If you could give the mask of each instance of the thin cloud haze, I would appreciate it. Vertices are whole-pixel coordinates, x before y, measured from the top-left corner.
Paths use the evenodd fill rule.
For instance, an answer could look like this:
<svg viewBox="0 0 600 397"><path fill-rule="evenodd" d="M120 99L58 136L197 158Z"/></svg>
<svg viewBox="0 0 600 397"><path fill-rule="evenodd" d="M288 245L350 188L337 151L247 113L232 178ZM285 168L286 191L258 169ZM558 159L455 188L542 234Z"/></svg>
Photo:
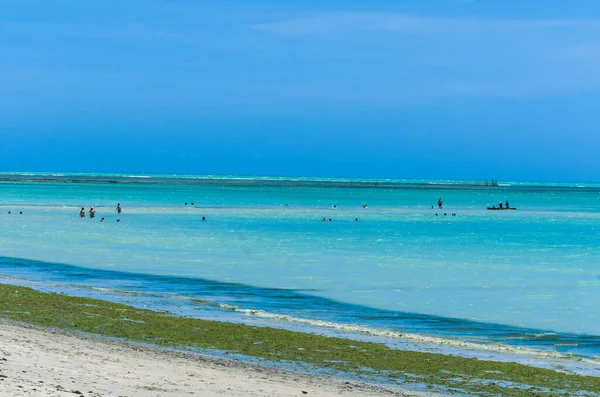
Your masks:
<svg viewBox="0 0 600 397"><path fill-rule="evenodd" d="M429 34L454 33L476 33L483 34L491 32L514 32L527 31L531 32L543 30L570 29L579 29L594 32L600 32L600 20L586 18L568 19L511 19L456 18L442 18L424 17L407 14L374 12L376 13L341 13L330 13L308 17L294 18L279 21L256 24L250 28L280 34L297 35L313 35L322 36L360 31L382 31Z"/></svg>

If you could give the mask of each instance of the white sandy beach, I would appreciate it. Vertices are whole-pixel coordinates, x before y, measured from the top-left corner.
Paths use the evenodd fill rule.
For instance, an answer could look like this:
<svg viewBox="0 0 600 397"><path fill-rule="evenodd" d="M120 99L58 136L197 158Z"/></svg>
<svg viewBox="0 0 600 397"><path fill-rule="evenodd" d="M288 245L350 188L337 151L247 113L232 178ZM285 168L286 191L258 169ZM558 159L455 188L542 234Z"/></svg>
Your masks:
<svg viewBox="0 0 600 397"><path fill-rule="evenodd" d="M67 396L82 395L92 397L110 396L121 397L191 396L305 396L415 396L420 394L380 388L372 386L263 367L232 360L213 358L144 347L136 344L77 334L0 320L0 397L25 396Z"/></svg>

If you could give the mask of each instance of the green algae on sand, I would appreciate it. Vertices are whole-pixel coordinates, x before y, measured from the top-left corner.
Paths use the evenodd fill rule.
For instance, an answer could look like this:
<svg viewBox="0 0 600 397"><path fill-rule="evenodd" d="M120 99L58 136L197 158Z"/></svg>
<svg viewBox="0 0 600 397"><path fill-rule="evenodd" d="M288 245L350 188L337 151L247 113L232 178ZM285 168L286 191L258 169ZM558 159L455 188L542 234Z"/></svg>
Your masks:
<svg viewBox="0 0 600 397"><path fill-rule="evenodd" d="M567 374L515 363L497 362L430 353L396 350L381 344L264 327L260 327L175 316L106 301L37 291L24 287L0 284L0 317L8 319L148 343L161 346L212 349L277 362L296 362L362 376L385 377L406 385L417 382L441 391L453 390L459 393L472 395L517 397L526 396L600 396L600 378Z"/></svg>

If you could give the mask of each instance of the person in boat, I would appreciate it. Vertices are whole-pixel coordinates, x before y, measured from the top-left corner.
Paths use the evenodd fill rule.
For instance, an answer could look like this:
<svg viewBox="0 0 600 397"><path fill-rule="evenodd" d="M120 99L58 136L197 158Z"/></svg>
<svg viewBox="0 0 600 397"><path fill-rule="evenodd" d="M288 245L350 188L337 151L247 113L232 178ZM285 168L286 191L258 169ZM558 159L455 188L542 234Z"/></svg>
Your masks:
<svg viewBox="0 0 600 397"><path fill-rule="evenodd" d="M499 208L502 209L503 209L503 204L501 201L499 204Z"/></svg>
<svg viewBox="0 0 600 397"><path fill-rule="evenodd" d="M84 218L86 217L86 213L85 208L82 207L80 211L80 218Z"/></svg>
<svg viewBox="0 0 600 397"><path fill-rule="evenodd" d="M508 199L505 204L505 208L508 208L506 209L510 208Z"/></svg>

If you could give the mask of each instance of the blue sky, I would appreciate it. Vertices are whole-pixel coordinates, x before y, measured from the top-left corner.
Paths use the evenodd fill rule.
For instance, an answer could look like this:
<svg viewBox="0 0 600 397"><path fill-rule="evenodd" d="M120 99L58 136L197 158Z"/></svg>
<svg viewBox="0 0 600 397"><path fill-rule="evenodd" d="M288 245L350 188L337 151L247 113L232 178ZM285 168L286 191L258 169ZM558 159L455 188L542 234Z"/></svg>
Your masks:
<svg viewBox="0 0 600 397"><path fill-rule="evenodd" d="M0 0L0 170L289 175L592 181L600 181L600 3L592 1L514 0L496 1L454 0L384 1L224 1L158 0L132 1L88 0Z"/></svg>

